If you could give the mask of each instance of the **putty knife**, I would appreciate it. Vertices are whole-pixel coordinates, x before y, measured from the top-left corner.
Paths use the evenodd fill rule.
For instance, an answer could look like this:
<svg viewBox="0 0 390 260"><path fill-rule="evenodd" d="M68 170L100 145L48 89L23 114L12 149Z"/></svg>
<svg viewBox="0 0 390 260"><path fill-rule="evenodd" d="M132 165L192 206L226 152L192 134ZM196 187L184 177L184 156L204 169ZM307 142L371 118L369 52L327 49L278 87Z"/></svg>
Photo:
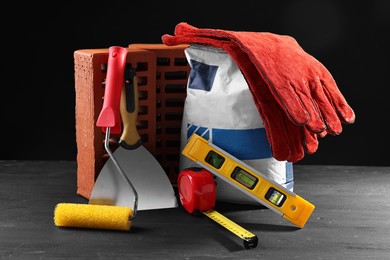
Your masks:
<svg viewBox="0 0 390 260"><path fill-rule="evenodd" d="M103 167L97 178L88 203L94 204L115 205L125 206L133 208L135 197L138 193L138 210L144 210L168 208L178 207L176 195L168 177L161 166L155 158L142 144L136 125L138 113L138 89L137 80L134 69L125 69L125 84L122 88L116 84L111 84L106 87L115 87L115 91L121 91L120 108L120 113L123 125L123 131L120 139L119 146L114 152L115 161L109 158ZM117 172L116 161L130 181L136 191L136 195L127 182ZM111 71L108 66L107 75ZM124 82L119 78L117 82Z"/></svg>

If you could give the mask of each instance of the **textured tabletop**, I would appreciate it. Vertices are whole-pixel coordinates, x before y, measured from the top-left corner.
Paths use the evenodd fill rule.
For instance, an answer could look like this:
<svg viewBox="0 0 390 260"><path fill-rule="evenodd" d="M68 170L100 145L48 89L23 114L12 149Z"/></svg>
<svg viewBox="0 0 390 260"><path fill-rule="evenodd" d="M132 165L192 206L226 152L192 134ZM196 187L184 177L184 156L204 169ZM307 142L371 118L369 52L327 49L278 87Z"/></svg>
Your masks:
<svg viewBox="0 0 390 260"><path fill-rule="evenodd" d="M294 165L295 193L313 203L316 207L303 229L297 228L267 208L260 206L217 203L215 209L246 229L257 235L259 240L257 248L245 249L239 238L205 216L191 216L182 207L167 209L139 211L130 231L117 231L68 228L59 228L53 224L53 214L55 205L60 202L89 203L86 199L76 194L76 162L58 161L0 161L0 258L6 259L220 259L390 259L390 167L317 166L301 165Z"/></svg>

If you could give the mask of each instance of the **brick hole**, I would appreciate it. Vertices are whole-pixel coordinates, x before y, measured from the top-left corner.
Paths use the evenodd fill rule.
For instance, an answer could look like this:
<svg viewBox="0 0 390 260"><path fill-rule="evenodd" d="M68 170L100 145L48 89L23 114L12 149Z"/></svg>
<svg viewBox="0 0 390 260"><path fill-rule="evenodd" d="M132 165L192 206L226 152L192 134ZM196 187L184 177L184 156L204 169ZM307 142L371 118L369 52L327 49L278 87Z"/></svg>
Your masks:
<svg viewBox="0 0 390 260"><path fill-rule="evenodd" d="M145 91L139 90L138 95L138 99L141 100L147 100L148 98L148 91Z"/></svg>
<svg viewBox="0 0 390 260"><path fill-rule="evenodd" d="M166 129L166 133L169 134L180 134L181 132L181 127L167 127Z"/></svg>
<svg viewBox="0 0 390 260"><path fill-rule="evenodd" d="M184 105L184 100L182 99L176 99L170 98L165 100L165 106L168 107L183 107Z"/></svg>
<svg viewBox="0 0 390 260"><path fill-rule="evenodd" d="M136 66L136 70L139 71L147 71L148 69L148 65L150 65L146 62L137 62Z"/></svg>
<svg viewBox="0 0 390 260"><path fill-rule="evenodd" d="M186 87L188 87L184 84L167 84L164 89L165 91L165 93L186 93Z"/></svg>
<svg viewBox="0 0 390 260"><path fill-rule="evenodd" d="M149 141L149 137L148 134L141 134L140 137L141 135L141 140L146 143Z"/></svg>
<svg viewBox="0 0 390 260"><path fill-rule="evenodd" d="M180 140L168 140L166 143L167 147L172 147L179 148L180 146Z"/></svg>
<svg viewBox="0 0 390 260"><path fill-rule="evenodd" d="M137 82L139 87L146 86L148 83L148 77L146 76L140 76L136 79L138 79Z"/></svg>
<svg viewBox="0 0 390 260"><path fill-rule="evenodd" d="M174 71L170 72L165 72L165 79L168 80L172 80L187 79L187 72L185 71Z"/></svg>
<svg viewBox="0 0 390 260"><path fill-rule="evenodd" d="M179 160L179 155L177 154L168 154L166 157L167 161L175 161L175 162Z"/></svg>
<svg viewBox="0 0 390 260"><path fill-rule="evenodd" d="M175 58L174 61L174 66L187 66L188 64L187 59L185 58Z"/></svg>
<svg viewBox="0 0 390 260"><path fill-rule="evenodd" d="M168 121L177 120L181 120L183 115L182 113L178 112L167 112L165 115L165 120L170 120Z"/></svg>
<svg viewBox="0 0 390 260"><path fill-rule="evenodd" d="M138 110L138 114L141 115L147 115L148 113L148 107L146 106L140 106Z"/></svg>
<svg viewBox="0 0 390 260"><path fill-rule="evenodd" d="M168 57L157 57L157 58L156 62L157 66L169 66L170 64L170 58Z"/></svg>
<svg viewBox="0 0 390 260"><path fill-rule="evenodd" d="M162 130L161 126L157 126L156 130L156 134L159 135L163 134L162 133Z"/></svg>
<svg viewBox="0 0 390 260"><path fill-rule="evenodd" d="M140 120L142 121L138 121L137 124L137 128L141 130L144 129L148 129L148 125L149 125L147 120Z"/></svg>

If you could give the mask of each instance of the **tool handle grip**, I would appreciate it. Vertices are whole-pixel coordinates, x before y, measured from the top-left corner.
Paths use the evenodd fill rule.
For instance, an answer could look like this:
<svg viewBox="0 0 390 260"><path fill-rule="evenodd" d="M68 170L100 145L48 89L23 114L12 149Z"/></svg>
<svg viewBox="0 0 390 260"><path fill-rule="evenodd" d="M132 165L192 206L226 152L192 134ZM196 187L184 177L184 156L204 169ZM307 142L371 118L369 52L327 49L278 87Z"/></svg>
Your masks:
<svg viewBox="0 0 390 260"><path fill-rule="evenodd" d="M121 132L120 104L120 100L124 78L124 71L126 63L127 49L123 47L117 46L111 46L109 49L109 53L107 65L107 69L105 89L103 104L102 109L98 118L96 125L105 129L108 127L112 128L110 133L117 134Z"/></svg>
<svg viewBox="0 0 390 260"><path fill-rule="evenodd" d="M132 77L128 79L128 81L122 91L120 106L120 112L123 124L123 131L119 143L124 149L132 150L137 148L143 143L137 129L137 122L139 102L138 93L138 87L137 78L134 71Z"/></svg>

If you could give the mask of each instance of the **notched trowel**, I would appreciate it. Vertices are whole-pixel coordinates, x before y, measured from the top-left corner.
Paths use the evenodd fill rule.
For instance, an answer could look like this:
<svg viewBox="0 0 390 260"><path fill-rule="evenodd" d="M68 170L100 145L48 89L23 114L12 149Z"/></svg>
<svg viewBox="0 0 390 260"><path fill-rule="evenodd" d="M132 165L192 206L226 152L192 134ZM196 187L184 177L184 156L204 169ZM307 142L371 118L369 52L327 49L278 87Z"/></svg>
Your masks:
<svg viewBox="0 0 390 260"><path fill-rule="evenodd" d="M118 205L133 208L135 203L136 210L145 210L169 208L173 208L178 206L176 195L170 180L161 166L155 158L142 144L136 125L138 113L138 88L135 70L127 67L124 70L124 79L114 79L110 82L106 82L106 88L113 88L111 91L120 93L120 113L123 125L123 131L121 135L118 148L112 153L110 157L104 165L96 180L91 194L89 200L90 204ZM126 178L118 174L119 167L131 183L126 182ZM107 79L111 72L109 64L107 70ZM110 136L106 134L106 142ZM109 149L107 142L105 150Z"/></svg>

